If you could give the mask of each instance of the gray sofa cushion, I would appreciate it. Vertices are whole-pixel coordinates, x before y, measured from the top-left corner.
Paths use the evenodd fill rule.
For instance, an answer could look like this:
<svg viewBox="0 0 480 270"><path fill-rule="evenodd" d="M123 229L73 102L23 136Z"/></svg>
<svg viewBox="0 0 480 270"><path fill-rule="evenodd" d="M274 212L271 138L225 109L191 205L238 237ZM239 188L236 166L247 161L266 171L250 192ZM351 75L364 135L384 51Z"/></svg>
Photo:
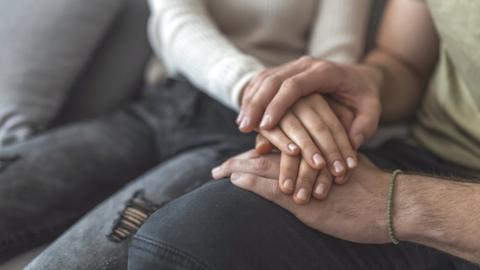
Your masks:
<svg viewBox="0 0 480 270"><path fill-rule="evenodd" d="M124 3L124 0L15 0L15 1L0 1L0 17L2 21L0 25L0 40L2 45L0 49L0 145L9 143L29 136L33 129L42 129L49 125L65 98L68 91L93 52L110 24Z"/></svg>
<svg viewBox="0 0 480 270"><path fill-rule="evenodd" d="M59 125L92 117L112 111L122 107L129 103L139 95L144 76L144 67L151 54L151 50L146 33L149 12L147 0L127 0L124 7L104 38L91 60L75 84L55 124Z"/></svg>

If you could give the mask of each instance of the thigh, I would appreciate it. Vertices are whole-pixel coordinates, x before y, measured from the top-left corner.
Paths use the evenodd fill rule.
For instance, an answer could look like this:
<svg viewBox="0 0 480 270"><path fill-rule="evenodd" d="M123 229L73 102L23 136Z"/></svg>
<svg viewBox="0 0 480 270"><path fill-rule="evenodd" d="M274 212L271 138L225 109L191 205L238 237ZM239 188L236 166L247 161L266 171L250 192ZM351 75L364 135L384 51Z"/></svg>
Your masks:
<svg viewBox="0 0 480 270"><path fill-rule="evenodd" d="M130 247L129 260L129 269L207 269L212 270L219 269L400 269L437 269L448 261L436 251L420 246L408 243L404 243L398 246L388 245L363 245L337 239L313 230L305 226L288 212L253 194L237 188L226 181L209 184L170 203L152 216L137 233Z"/></svg>
<svg viewBox="0 0 480 270"><path fill-rule="evenodd" d="M0 156L4 159L0 175L0 257L6 252L18 247L35 244L36 241L44 241L57 234L100 200L143 172L155 164L154 139L151 129L130 111L123 111L102 118L61 128L44 134L28 142L0 150Z"/></svg>
<svg viewBox="0 0 480 270"><path fill-rule="evenodd" d="M225 158L242 150L236 146L227 143L223 143L186 152L162 163L145 174L112 196L90 212L51 245L25 269L31 270L38 269L57 269L86 270L95 269L116 270L127 269L127 254L130 238L143 221L142 214L146 217L166 203L204 184L210 176L210 170Z"/></svg>
<svg viewBox="0 0 480 270"><path fill-rule="evenodd" d="M235 142L239 144L252 146L254 141L253 134L242 134L235 123L236 113L205 94L186 80L181 80L169 79L160 85L146 90L146 94L140 106L136 108L143 117L156 132L158 151L161 159L168 158L178 153L196 148L228 141Z"/></svg>

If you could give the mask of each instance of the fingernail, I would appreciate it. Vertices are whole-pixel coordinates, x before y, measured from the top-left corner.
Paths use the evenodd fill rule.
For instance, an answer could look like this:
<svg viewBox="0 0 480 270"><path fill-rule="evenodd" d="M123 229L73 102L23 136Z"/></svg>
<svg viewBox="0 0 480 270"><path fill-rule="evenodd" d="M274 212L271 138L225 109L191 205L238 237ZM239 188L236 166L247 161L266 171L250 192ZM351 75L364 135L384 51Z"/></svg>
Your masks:
<svg viewBox="0 0 480 270"><path fill-rule="evenodd" d="M247 115L246 117L243 117L242 121L241 119L240 129L242 129L249 125L250 121L250 119Z"/></svg>
<svg viewBox="0 0 480 270"><path fill-rule="evenodd" d="M364 136L360 134L361 135L357 135L354 139L355 148L357 148L357 149L363 144L364 140Z"/></svg>
<svg viewBox="0 0 480 270"><path fill-rule="evenodd" d="M291 143L287 145L288 149L292 152L295 152L298 148L295 144Z"/></svg>
<svg viewBox="0 0 480 270"><path fill-rule="evenodd" d="M343 165L340 161L335 161L333 165L334 165L334 169L336 173L340 173L344 171L345 169Z"/></svg>
<svg viewBox="0 0 480 270"><path fill-rule="evenodd" d="M321 184L318 184L315 190L315 193L320 196L322 196L325 190L325 185L323 183L319 183Z"/></svg>
<svg viewBox="0 0 480 270"><path fill-rule="evenodd" d="M297 193L297 199L303 201L307 201L308 199L308 194L306 189L305 188L301 188Z"/></svg>
<svg viewBox="0 0 480 270"><path fill-rule="evenodd" d="M271 120L271 116L267 114L265 114L262 119L260 125L261 128L265 128L266 127L270 124Z"/></svg>
<svg viewBox="0 0 480 270"><path fill-rule="evenodd" d="M318 168L322 166L324 161L323 160L322 156L319 154L317 153L313 155L313 158L312 158L315 164Z"/></svg>
<svg viewBox="0 0 480 270"><path fill-rule="evenodd" d="M284 190L285 188L288 192L289 191L293 190L293 181L290 179L285 179L283 183Z"/></svg>
<svg viewBox="0 0 480 270"><path fill-rule="evenodd" d="M215 167L214 170L213 168L211 172L213 177L215 178L219 177L219 175L221 171L221 167L219 166L220 167Z"/></svg>
<svg viewBox="0 0 480 270"><path fill-rule="evenodd" d="M351 169L355 168L357 164L355 160L351 157L348 157L347 160L346 158L347 166Z"/></svg>
<svg viewBox="0 0 480 270"><path fill-rule="evenodd" d="M240 177L240 174L236 173L232 173L230 177L231 181L235 181L239 179L238 178Z"/></svg>
<svg viewBox="0 0 480 270"><path fill-rule="evenodd" d="M239 113L237 118L236 119L236 123L239 124L240 124L241 120L242 122L243 115L243 111L242 109Z"/></svg>

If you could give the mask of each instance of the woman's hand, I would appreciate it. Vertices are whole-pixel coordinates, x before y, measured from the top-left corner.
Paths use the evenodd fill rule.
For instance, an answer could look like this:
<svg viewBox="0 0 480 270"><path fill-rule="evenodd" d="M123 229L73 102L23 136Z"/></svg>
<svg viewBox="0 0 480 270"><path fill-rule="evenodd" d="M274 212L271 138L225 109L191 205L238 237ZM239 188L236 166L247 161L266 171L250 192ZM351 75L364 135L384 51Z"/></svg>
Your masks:
<svg viewBox="0 0 480 270"><path fill-rule="evenodd" d="M315 92L320 93L328 93L341 104L352 109L356 113L348 134L357 149L369 137L375 133L379 121L381 109L379 95L380 84L371 71L372 67L336 64L319 60L309 57L302 57L300 59L279 67L265 71L250 83L245 90L242 97L242 106L237 122L241 131L250 132L260 126L261 129L272 129L277 125L289 109L301 98Z"/></svg>
<svg viewBox="0 0 480 270"><path fill-rule="evenodd" d="M257 138L256 150L260 154L265 154L270 152L274 146L282 151L279 180L281 191L287 194L294 194L295 203L307 203L312 195L319 200L326 197L331 186L335 175L335 183L342 184L349 178L345 177L348 169L353 169L356 165L356 154L352 147L344 127L349 127L353 118L353 113L334 101L330 102L336 113L334 113L323 97L317 94L300 99L292 110L280 121L279 127L271 130L259 130L260 134ZM300 145L303 159L295 156L291 146ZM323 169L325 162L326 161L328 170ZM334 114L341 116L341 120ZM293 142L289 139L293 137Z"/></svg>
<svg viewBox="0 0 480 270"><path fill-rule="evenodd" d="M305 161L313 168L317 169L321 169L325 166L329 167L331 175L340 176L345 174L347 168L352 169L356 166L356 153L348 137L346 130L350 127L353 115L349 110L344 108L333 102L334 111L324 98L318 94L313 94L298 101L279 122L279 126L271 130L258 130L259 133L282 152L291 155L296 155L299 147ZM337 117L336 112L342 117Z"/></svg>

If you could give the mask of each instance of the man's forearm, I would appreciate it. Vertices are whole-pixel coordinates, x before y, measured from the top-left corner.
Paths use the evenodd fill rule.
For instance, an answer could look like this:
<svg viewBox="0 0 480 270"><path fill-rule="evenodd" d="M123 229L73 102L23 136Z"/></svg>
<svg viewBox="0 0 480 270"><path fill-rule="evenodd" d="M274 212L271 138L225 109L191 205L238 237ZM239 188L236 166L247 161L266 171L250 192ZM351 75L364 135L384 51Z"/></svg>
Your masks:
<svg viewBox="0 0 480 270"><path fill-rule="evenodd" d="M384 122L395 122L403 120L411 116L415 111L419 103L426 84L426 79L422 76L414 71L408 64L393 56L388 52L378 49L374 49L367 57L364 62L366 71L371 76L375 78L375 82L379 90L382 107L382 116L381 120Z"/></svg>
<svg viewBox="0 0 480 270"><path fill-rule="evenodd" d="M480 184L467 183L429 177L410 175L401 175L397 181L398 186L395 196L394 222L397 229L398 237L402 240L423 244L462 258L480 265Z"/></svg>
<svg viewBox="0 0 480 270"><path fill-rule="evenodd" d="M426 1L414 1L392 0L387 3L377 37L376 46L367 56L364 61L367 66L374 67L382 76L380 89L383 112L383 121L396 121L404 119L412 115L418 105L423 91L429 80L437 62L439 43L438 36Z"/></svg>

